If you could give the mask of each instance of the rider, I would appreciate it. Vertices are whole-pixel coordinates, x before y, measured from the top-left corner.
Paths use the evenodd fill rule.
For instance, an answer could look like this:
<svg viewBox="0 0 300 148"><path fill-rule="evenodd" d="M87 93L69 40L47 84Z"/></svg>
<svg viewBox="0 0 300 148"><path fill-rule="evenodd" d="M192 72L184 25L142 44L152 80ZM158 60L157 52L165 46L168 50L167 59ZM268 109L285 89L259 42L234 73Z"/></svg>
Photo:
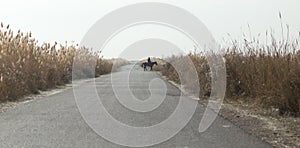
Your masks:
<svg viewBox="0 0 300 148"><path fill-rule="evenodd" d="M151 60L149 56L148 58L148 64L152 63L151 62Z"/></svg>

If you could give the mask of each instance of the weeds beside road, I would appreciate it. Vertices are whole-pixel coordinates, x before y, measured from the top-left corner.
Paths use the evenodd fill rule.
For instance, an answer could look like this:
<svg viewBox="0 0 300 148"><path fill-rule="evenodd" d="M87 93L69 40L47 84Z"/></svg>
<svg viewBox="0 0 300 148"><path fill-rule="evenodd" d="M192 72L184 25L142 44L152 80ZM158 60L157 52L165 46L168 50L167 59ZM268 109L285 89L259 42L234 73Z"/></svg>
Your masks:
<svg viewBox="0 0 300 148"><path fill-rule="evenodd" d="M238 44L236 43L231 47L224 49L225 53L223 55L226 65L227 79L226 96L226 100L242 101L252 106L268 109L278 113L278 115L291 116L300 116L300 49L298 41L290 42L276 42L274 39L271 45L265 45L257 43L251 43L246 40L244 41L246 42ZM205 98L205 96L209 95L211 90L211 75L212 73L208 64L206 58L203 54L195 53L191 53L185 56L175 56L165 59L166 63L155 68L172 80L179 83L179 80L177 72L172 65L167 63L183 62L182 58L190 58L194 65L198 74L199 82L201 84L200 91L200 98Z"/></svg>
<svg viewBox="0 0 300 148"><path fill-rule="evenodd" d="M300 38L300 33L297 39L291 40L284 40L276 41L272 34L270 36L272 40L269 44L263 44L254 39L248 40L244 38L244 42L232 41L232 45L223 49L224 53L221 54L226 65L226 74L227 80L225 100L221 110L220 115L228 119L248 132L256 135L262 138L274 146L279 147L287 146L294 147L300 146L299 124L300 108L300 48L299 44ZM179 63L186 61L185 58L189 58L195 67L198 75L198 80L200 84L200 92L199 96L200 100L206 100L211 94L211 75L214 74L209 67L207 59L203 53L195 52L187 55L179 56L174 56L164 59L160 59L161 64L154 69L159 71L169 79L180 84L178 73L182 73L175 70L171 63L177 63L174 65L188 65L185 63ZM195 80L190 80L193 84Z"/></svg>
<svg viewBox="0 0 300 148"><path fill-rule="evenodd" d="M63 85L72 81L72 68L75 55L82 55L83 59L78 59L83 63L81 68L84 72L84 68L91 64L91 59L96 59L97 61L95 71L95 76L89 76L92 77L99 76L103 74L110 73L112 68L113 63L117 65L121 65L126 64L127 61L119 59L107 60L101 58L100 53L92 53L89 49L81 47L77 45L62 45L45 43L41 45L38 44L36 39L32 37L31 33L24 33L19 30L16 34L10 29L9 25L5 26L1 22L0 35L0 88L0 101L4 101L8 100L13 101L25 95L39 93L39 90L45 90L49 88L53 88L59 85Z"/></svg>

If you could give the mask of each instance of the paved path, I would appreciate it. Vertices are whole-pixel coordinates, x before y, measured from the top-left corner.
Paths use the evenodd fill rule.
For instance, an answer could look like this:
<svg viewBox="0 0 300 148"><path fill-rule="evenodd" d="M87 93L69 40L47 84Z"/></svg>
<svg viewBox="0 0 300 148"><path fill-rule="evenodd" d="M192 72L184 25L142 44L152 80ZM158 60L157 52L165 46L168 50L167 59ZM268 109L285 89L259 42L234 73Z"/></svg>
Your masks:
<svg viewBox="0 0 300 148"><path fill-rule="evenodd" d="M69 89L60 93L32 101L28 103L22 104L15 108L0 114L0 148L13 147L26 147L30 148L51 147L58 147L83 148L98 147L105 148L124 147L110 142L98 135L85 123L77 107L74 97L73 89ZM248 134L225 119L218 117L208 130L203 133L198 133L198 128L204 109L203 105L198 104L197 108L194 115L188 124L177 134L172 138L160 144L151 147L172 148L182 148L235 147L271 147L263 142L258 138ZM105 75L95 80L96 87L102 102L109 113L116 119L126 124L141 127L150 126L159 123L171 115L178 103L181 92L175 87L166 81L167 94L166 98L157 109L146 113L135 112L124 107L115 97L111 84L111 75ZM136 66L133 69L130 79L130 88L133 94L141 100L146 100L151 94L148 88L151 81L156 78L160 78L159 74L155 72L144 72L141 68ZM120 77L120 83L114 84L122 87L122 79L124 71L129 71L130 65L121 68L119 72L113 73L116 78ZM92 90L91 85L94 81L85 81L76 88ZM87 92L81 95L89 96L91 92ZM93 104L87 107L93 109ZM198 101L189 100L195 103Z"/></svg>

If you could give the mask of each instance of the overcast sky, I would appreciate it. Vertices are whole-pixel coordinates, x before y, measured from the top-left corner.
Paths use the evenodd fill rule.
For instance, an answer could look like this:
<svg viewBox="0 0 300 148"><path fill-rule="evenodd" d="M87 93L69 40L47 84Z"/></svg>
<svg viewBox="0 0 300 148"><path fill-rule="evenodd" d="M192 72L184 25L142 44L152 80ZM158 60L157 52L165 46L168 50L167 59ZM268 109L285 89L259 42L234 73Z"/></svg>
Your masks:
<svg viewBox="0 0 300 148"><path fill-rule="evenodd" d="M52 42L57 41L61 43L65 41L74 41L79 44L83 36L92 25L103 16L111 11L121 7L139 2L147 2L142 0L1 0L0 7L0 21L6 24L10 24L12 28L16 30L20 29L24 32L28 31L32 31L34 37L41 42ZM242 32L248 33L248 29L247 24L250 24L253 37L259 33L264 34L267 29L271 28L275 29L277 34L280 34L280 21L277 13L281 12L283 17L283 22L289 24L292 36L296 36L300 30L300 0L161 0L155 2L160 2L172 4L187 10L199 18L207 27L218 41L222 41L222 38L228 39L227 33L231 34L232 37L236 38L241 36ZM107 53L108 57L116 55L118 53Z"/></svg>

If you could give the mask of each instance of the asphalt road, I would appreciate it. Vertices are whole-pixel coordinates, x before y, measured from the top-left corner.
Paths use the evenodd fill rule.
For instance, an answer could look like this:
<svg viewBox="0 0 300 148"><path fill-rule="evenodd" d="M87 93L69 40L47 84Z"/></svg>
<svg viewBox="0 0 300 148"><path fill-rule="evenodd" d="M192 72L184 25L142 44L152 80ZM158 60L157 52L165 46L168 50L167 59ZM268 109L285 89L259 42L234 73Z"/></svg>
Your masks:
<svg viewBox="0 0 300 148"><path fill-rule="evenodd" d="M101 137L93 129L89 127L80 113L74 98L74 89L68 89L63 92L22 104L5 112L0 114L0 148L13 147L24 147L28 148L53 147L87 148L94 147L108 148L113 147L126 147L121 145L115 144ZM165 82L166 90L158 88L151 92L149 90L149 84L154 80L160 80L160 75L155 72L144 72L141 67L136 66L132 68L130 65L122 67L119 71L109 75L104 75L96 79L95 82L91 80L80 82L75 89L86 90L86 93L80 93L87 98L92 98L94 97L89 90L93 90L93 84L95 84L98 95L101 99L103 107L116 119L125 124L138 127L146 127L158 124L170 116L175 109L179 102L180 90L171 84L163 80L161 82ZM272 147L253 135L248 134L228 121L220 117L217 118L207 131L203 133L198 133L198 127L205 108L202 104L198 104L196 111L186 126L172 138L164 142L150 147L175 148L186 148L231 147ZM130 76L130 90L135 97L141 100L146 100L152 95L159 95L163 92L166 93L166 97L156 109L148 112L138 112L128 109L117 100L112 87L111 76L113 75L117 83L114 83L115 87L120 88L124 87L123 79L125 73L132 69ZM96 109L94 100L87 99L85 107L92 110ZM113 133L113 127L104 130L110 131L114 134L123 134L124 139L118 140L126 140L126 134L133 134L131 133ZM121 97L128 100L132 99L123 92ZM190 99L190 103L198 103L197 101Z"/></svg>

